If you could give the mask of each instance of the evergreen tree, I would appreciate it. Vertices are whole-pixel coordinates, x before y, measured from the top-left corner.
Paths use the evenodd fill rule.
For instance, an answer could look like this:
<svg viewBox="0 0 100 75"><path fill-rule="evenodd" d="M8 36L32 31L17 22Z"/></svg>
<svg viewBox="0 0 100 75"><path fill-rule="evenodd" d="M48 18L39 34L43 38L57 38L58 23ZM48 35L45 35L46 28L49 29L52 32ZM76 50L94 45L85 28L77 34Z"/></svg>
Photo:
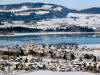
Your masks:
<svg viewBox="0 0 100 75"><path fill-rule="evenodd" d="M73 60L75 60L75 58L74 54L71 53L70 58Z"/></svg>

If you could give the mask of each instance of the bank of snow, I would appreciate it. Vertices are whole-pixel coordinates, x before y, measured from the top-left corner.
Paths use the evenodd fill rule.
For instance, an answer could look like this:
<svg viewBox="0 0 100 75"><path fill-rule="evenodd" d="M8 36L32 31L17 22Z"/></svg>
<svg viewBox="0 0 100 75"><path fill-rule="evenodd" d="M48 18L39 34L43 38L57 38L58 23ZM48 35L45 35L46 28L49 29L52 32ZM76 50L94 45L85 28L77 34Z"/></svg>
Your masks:
<svg viewBox="0 0 100 75"><path fill-rule="evenodd" d="M85 45L81 45L81 46L85 46L92 49L94 50L92 51L87 52L87 51L83 53L85 53L92 54L96 56L100 56L100 44L89 44Z"/></svg>
<svg viewBox="0 0 100 75"><path fill-rule="evenodd" d="M87 44L85 45L80 45L83 46L87 46L89 48L100 48L100 44Z"/></svg>
<svg viewBox="0 0 100 75"><path fill-rule="evenodd" d="M40 74L45 75L94 75L96 74L85 72L57 72L45 71L34 71L36 72L24 73L19 75L42 75Z"/></svg>

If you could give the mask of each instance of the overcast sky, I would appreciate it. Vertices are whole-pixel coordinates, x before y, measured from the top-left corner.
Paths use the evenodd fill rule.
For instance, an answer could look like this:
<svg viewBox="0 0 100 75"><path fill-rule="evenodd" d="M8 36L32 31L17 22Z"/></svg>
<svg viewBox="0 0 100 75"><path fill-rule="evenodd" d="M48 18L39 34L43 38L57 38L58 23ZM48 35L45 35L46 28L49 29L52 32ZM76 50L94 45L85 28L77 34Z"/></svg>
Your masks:
<svg viewBox="0 0 100 75"><path fill-rule="evenodd" d="M37 2L50 3L57 4L65 6L69 8L76 9L82 9L94 7L100 7L100 0L0 0L0 4L14 4L18 3L31 2L35 3L34 2L36 3Z"/></svg>

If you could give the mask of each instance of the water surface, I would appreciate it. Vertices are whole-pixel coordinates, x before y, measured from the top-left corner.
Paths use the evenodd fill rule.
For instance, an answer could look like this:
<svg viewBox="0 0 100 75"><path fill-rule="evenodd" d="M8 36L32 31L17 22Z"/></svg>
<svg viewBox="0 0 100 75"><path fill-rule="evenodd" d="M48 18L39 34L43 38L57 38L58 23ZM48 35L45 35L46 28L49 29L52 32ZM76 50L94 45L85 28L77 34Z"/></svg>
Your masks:
<svg viewBox="0 0 100 75"><path fill-rule="evenodd" d="M0 45L4 45L2 46L9 45L18 45L16 44L21 45L26 45L31 41L33 41L37 44L56 44L65 42L69 43L67 42L82 44L100 44L100 33L95 33L97 34L93 33L86 33L88 34L84 33L86 34L54 34L40 35L32 35L18 36L10 36L0 37Z"/></svg>

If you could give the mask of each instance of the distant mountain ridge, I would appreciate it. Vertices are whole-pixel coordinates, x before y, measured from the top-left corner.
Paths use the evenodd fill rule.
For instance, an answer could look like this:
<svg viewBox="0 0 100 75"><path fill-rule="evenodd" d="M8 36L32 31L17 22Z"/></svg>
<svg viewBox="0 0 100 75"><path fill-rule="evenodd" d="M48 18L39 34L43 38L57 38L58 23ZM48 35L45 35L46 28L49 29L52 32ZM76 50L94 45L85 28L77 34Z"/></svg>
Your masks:
<svg viewBox="0 0 100 75"><path fill-rule="evenodd" d="M100 14L100 7L94 7L92 8L84 9L80 11L77 11L81 13L85 13L96 14Z"/></svg>

